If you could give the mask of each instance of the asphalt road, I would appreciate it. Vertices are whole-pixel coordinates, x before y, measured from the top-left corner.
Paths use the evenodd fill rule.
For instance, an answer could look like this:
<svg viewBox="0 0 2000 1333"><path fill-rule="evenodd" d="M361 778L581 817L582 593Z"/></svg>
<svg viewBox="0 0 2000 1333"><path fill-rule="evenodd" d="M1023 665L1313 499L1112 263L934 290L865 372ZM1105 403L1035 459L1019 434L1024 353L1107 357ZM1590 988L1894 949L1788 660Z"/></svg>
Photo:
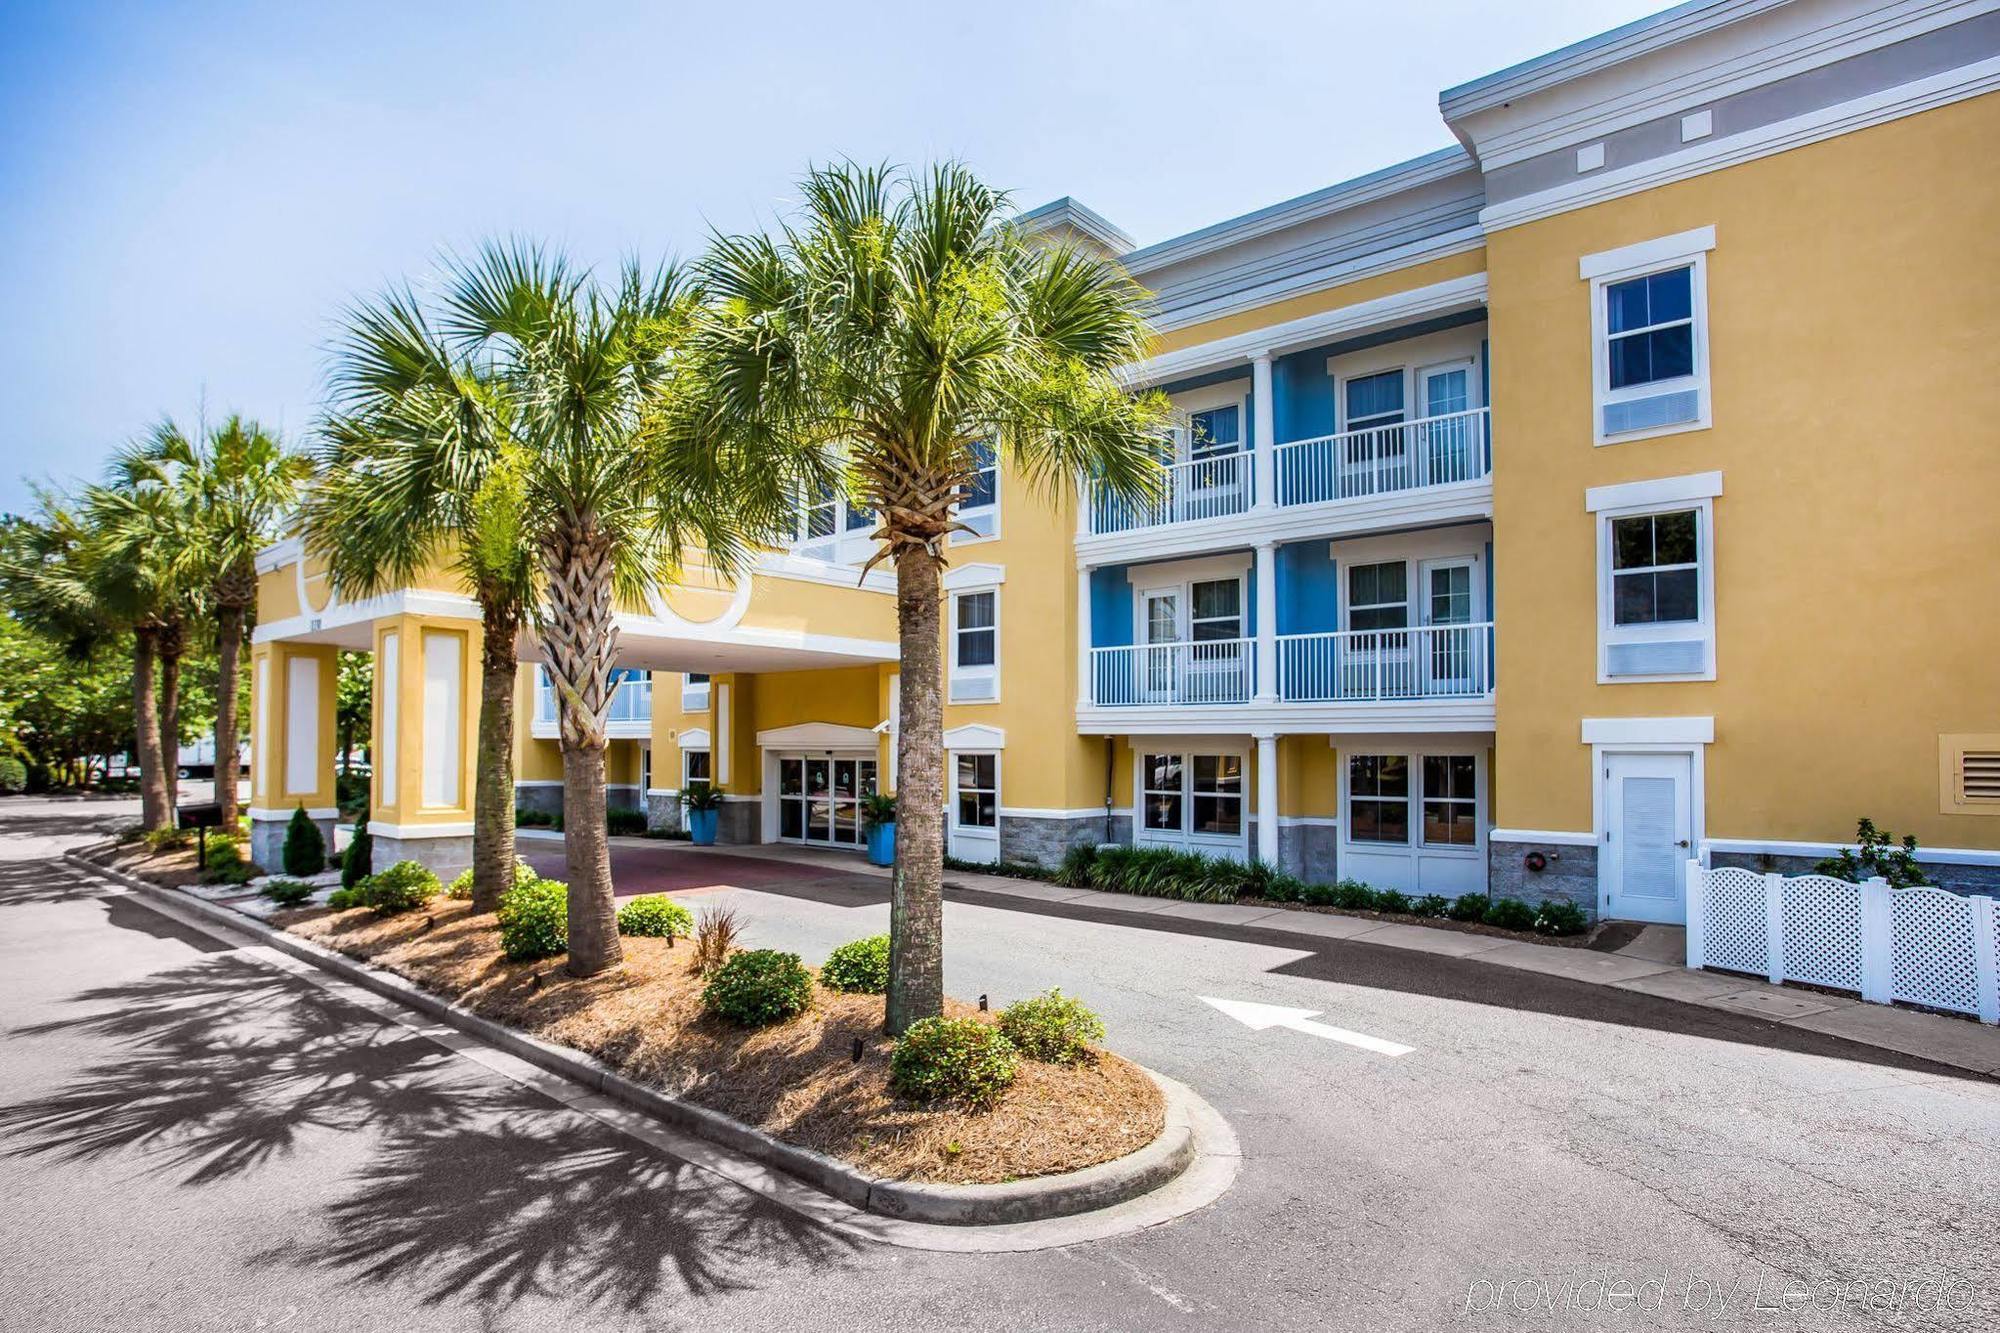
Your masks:
<svg viewBox="0 0 2000 1333"><path fill-rule="evenodd" d="M1071 1249L1016 1255L950 1256L853 1243L562 1108L398 1026L222 948L119 895L87 887L51 857L122 811L116 805L7 801L0 817L0 1329L1048 1328L1994 1328L2000 1315L2000 1086L1755 1019L1449 959L1238 929L1225 937L961 895L947 907L947 986L1000 1002L1057 984L1103 1012L1114 1047L1197 1088L1234 1123L1246 1156L1235 1189L1210 1208L1149 1232ZM839 880L716 892L746 918L750 940L809 956L886 925L879 894ZM1325 1022L1415 1048L1397 1059L1283 1028L1251 1033L1200 996L1312 1008Z"/></svg>

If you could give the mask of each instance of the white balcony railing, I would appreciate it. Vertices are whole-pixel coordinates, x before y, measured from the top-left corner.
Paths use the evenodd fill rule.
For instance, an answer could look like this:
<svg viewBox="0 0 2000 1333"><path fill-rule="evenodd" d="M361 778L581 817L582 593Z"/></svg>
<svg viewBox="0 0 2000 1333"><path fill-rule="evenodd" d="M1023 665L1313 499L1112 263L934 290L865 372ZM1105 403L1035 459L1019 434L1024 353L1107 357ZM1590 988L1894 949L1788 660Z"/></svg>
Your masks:
<svg viewBox="0 0 2000 1333"><path fill-rule="evenodd" d="M1275 450L1276 502L1280 507L1353 499L1477 480L1490 474L1489 408L1466 411L1283 444Z"/></svg>
<svg viewBox="0 0 2000 1333"><path fill-rule="evenodd" d="M1279 694L1287 702L1356 702L1485 696L1492 688L1493 624L1486 623L1277 636Z"/></svg>
<svg viewBox="0 0 2000 1333"><path fill-rule="evenodd" d="M1088 516L1090 533L1104 534L1233 515L1247 511L1254 502L1252 453L1242 450L1166 466L1166 482L1158 497L1149 501L1131 501L1099 488L1094 492Z"/></svg>
<svg viewBox="0 0 2000 1333"><path fill-rule="evenodd" d="M625 677L614 687L607 722L611 724L649 724L652 716L652 685L650 673L643 673L635 677ZM558 722L555 687L544 675L537 683L535 722L552 726Z"/></svg>
<svg viewBox="0 0 2000 1333"><path fill-rule="evenodd" d="M1248 702L1255 688L1255 639L1239 638L1091 649L1090 700L1104 706L1216 705Z"/></svg>

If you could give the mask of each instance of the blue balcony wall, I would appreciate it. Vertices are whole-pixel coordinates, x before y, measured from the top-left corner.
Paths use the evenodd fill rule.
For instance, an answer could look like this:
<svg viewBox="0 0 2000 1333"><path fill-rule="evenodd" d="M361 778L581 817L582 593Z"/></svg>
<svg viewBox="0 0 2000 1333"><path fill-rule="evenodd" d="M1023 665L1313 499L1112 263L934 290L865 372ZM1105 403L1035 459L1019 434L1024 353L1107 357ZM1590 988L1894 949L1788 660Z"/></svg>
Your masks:
<svg viewBox="0 0 2000 1333"><path fill-rule="evenodd" d="M1325 540L1292 543L1280 546L1276 554L1278 617L1277 633L1281 635L1332 632L1338 629L1338 579L1336 567Z"/></svg>
<svg viewBox="0 0 2000 1333"><path fill-rule="evenodd" d="M1134 620L1133 593L1127 565L1100 566L1090 572L1092 647L1118 647L1132 645Z"/></svg>
<svg viewBox="0 0 2000 1333"><path fill-rule="evenodd" d="M1278 442L1283 443L1330 434L1335 430L1334 383L1326 368L1327 348L1318 348L1277 358L1273 364L1273 409L1275 434Z"/></svg>

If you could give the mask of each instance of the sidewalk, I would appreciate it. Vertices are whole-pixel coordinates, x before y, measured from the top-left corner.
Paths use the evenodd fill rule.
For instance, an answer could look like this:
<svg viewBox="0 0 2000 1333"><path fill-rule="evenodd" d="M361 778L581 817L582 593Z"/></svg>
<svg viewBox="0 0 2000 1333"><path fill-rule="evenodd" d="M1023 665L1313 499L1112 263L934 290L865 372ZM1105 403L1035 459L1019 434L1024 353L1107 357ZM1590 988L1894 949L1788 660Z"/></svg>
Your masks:
<svg viewBox="0 0 2000 1333"><path fill-rule="evenodd" d="M1413 924L1270 905L1192 903L1073 888L1010 877L946 869L947 898L953 889L1024 900L1069 908L1087 908L1169 920L1318 937L1471 960L1748 1015L2000 1079L2000 1027L1727 974L1686 969L1684 932L1679 927L1646 926L1634 940L1615 952L1543 944ZM887 878L890 873L848 853L764 844L703 847L702 852L792 863L819 871ZM612 838L612 845L688 846L654 839Z"/></svg>

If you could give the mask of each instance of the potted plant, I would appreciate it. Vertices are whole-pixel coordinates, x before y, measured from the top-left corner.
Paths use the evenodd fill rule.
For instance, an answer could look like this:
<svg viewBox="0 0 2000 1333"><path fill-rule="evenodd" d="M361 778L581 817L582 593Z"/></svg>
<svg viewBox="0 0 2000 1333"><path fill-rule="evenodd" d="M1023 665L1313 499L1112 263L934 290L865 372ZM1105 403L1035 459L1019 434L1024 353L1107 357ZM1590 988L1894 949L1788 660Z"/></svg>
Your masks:
<svg viewBox="0 0 2000 1333"><path fill-rule="evenodd" d="M688 782L682 790L679 798L685 813L685 821L692 842L696 845L711 846L716 843L719 826L719 814L724 798L723 788L705 781Z"/></svg>
<svg viewBox="0 0 2000 1333"><path fill-rule="evenodd" d="M891 866L895 860L896 808L895 797L877 792L868 794L862 798L861 813L867 844L867 858L870 864L878 866Z"/></svg>

